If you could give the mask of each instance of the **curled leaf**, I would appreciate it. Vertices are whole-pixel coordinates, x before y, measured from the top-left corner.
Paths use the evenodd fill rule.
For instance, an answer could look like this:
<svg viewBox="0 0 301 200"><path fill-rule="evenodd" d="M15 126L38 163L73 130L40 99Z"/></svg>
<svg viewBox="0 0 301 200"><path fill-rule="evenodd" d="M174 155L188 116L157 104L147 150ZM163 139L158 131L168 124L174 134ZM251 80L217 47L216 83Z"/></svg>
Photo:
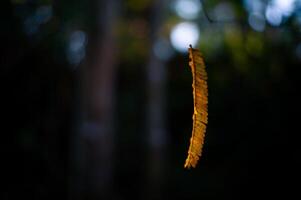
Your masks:
<svg viewBox="0 0 301 200"><path fill-rule="evenodd" d="M208 101L207 75L203 58L199 50L195 49L194 50L190 44L189 53L189 65L191 69L193 80L192 86L193 90L194 107L193 120L193 127L188 154L184 167L188 169L192 167L195 168L198 161L202 153L202 149L203 147L206 128L206 124L208 123L208 108L207 110Z"/></svg>

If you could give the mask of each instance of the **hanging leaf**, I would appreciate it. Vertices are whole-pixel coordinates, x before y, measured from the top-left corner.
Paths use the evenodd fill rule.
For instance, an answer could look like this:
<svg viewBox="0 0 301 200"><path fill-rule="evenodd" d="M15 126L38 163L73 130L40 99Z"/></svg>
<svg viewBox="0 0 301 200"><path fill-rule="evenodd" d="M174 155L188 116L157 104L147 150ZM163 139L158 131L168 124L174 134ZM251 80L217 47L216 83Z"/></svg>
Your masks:
<svg viewBox="0 0 301 200"><path fill-rule="evenodd" d="M204 142L204 138L206 129L206 125L208 121L208 114L207 110L208 100L207 75L203 58L199 50L195 49L194 50L190 44L189 53L189 65L191 69L193 80L192 86L193 90L194 107L192 136L191 136L189 149L188 154L184 167L188 169L192 167L195 168L200 156L201 156Z"/></svg>

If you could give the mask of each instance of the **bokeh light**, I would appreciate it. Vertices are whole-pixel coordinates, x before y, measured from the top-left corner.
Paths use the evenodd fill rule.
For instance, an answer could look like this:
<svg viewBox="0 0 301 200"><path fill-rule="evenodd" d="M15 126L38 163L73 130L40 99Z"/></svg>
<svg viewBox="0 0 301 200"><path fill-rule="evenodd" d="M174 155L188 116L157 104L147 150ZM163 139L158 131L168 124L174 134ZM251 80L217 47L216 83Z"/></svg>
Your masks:
<svg viewBox="0 0 301 200"><path fill-rule="evenodd" d="M272 1L272 5L273 5L278 8L280 9L282 15L287 16L291 15L294 10L294 5L296 2L296 0L274 0Z"/></svg>
<svg viewBox="0 0 301 200"><path fill-rule="evenodd" d="M168 40L164 38L159 38L155 43L153 47L153 51L156 57L163 61L167 61L172 56L173 52L173 51Z"/></svg>
<svg viewBox="0 0 301 200"><path fill-rule="evenodd" d="M175 4L174 8L178 16L179 16L185 19L193 19L197 18L199 13L200 13L201 9L201 5L199 1L197 0L177 0L175 3Z"/></svg>
<svg viewBox="0 0 301 200"><path fill-rule="evenodd" d="M246 9L250 12L262 12L264 9L264 4L262 0L244 0L244 5Z"/></svg>
<svg viewBox="0 0 301 200"><path fill-rule="evenodd" d="M72 64L76 65L80 63L85 56L85 48L87 40L86 33L80 30L75 30L77 31L72 32L69 39L69 42L67 50L67 55L68 61Z"/></svg>
<svg viewBox="0 0 301 200"><path fill-rule="evenodd" d="M268 5L268 7L267 7L265 15L267 20L270 24L274 26L278 26L280 25L282 21L282 17L281 10L279 8L272 5Z"/></svg>
<svg viewBox="0 0 301 200"><path fill-rule="evenodd" d="M251 13L248 18L249 25L255 30L261 32L265 29L265 19L263 15L259 13Z"/></svg>
<svg viewBox="0 0 301 200"><path fill-rule="evenodd" d="M287 17L289 17L293 12L295 7L294 6L296 2L295 0L271 0L267 6L265 14L267 20L270 24L274 26L278 26L282 23L284 18Z"/></svg>
<svg viewBox="0 0 301 200"><path fill-rule="evenodd" d="M177 50L181 52L186 52L190 44L194 47L197 43L199 39L199 35L200 35L198 27L195 23L189 22L183 22L179 24L178 24L172 29L170 37L171 43L173 47Z"/></svg>

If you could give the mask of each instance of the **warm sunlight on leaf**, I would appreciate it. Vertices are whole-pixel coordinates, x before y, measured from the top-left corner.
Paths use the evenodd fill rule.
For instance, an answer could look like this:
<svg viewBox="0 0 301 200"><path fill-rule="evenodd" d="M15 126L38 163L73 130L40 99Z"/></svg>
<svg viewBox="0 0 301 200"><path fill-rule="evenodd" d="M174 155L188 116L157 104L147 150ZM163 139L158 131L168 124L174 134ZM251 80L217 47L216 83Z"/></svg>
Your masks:
<svg viewBox="0 0 301 200"><path fill-rule="evenodd" d="M208 114L207 109L208 99L207 78L207 74L205 70L205 65L201 54L199 50L195 49L194 50L190 44L189 53L189 65L191 68L193 78L193 82L192 86L193 90L194 106L193 122L193 126L192 135L190 140L190 144L188 152L188 156L185 163L184 167L189 169L189 168L193 167L195 168L198 161L202 153L202 149L204 142L204 138L206 129L206 125L208 121Z"/></svg>

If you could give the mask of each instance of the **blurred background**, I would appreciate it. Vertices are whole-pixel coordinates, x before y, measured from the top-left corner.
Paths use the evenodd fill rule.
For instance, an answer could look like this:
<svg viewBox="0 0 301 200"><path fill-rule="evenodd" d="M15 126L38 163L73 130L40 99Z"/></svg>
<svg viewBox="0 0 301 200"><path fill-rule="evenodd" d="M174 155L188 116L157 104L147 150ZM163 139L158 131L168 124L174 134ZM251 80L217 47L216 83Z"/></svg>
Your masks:
<svg viewBox="0 0 301 200"><path fill-rule="evenodd" d="M1 134L3 138L1 165L2 200L26 198L44 200L57 198L77 200L114 199L245 199L281 197L286 200L301 194L299 189L300 145L298 139L298 109L301 99L297 96L301 58L301 0L295 0L106 0L66 0L62 1L48 0L6 0L0 2L1 78L1 112L4 119ZM192 129L193 100L192 95L192 78L188 63L188 44L200 49L204 56L208 74L209 96L209 120L202 157L196 169L189 170L183 169Z"/></svg>

